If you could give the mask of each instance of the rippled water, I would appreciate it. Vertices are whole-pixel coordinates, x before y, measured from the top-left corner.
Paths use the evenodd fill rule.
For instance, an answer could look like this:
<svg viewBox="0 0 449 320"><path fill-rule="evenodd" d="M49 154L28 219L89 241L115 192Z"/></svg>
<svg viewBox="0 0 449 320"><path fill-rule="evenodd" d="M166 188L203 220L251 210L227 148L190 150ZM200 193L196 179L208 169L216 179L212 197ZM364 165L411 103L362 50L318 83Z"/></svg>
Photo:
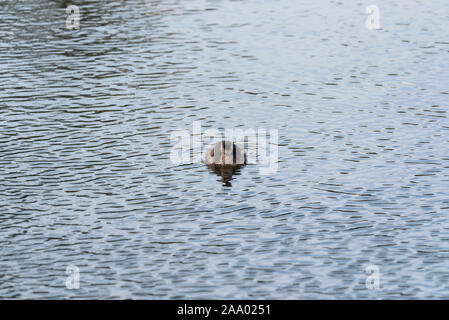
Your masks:
<svg viewBox="0 0 449 320"><path fill-rule="evenodd" d="M318 298L449 298L449 156L448 152L449 8L447 1L356 1L348 3L321 0L177 1L0 1L0 298L119 298L152 299L184 298L289 299ZM169 134L177 129L192 130L192 121L201 120L203 128L276 128L279 133L279 161L277 174L261 175L257 164L244 166L228 185L201 163L175 165L169 160L173 144ZM66 29L66 6L78 4L82 19L79 31ZM379 5L381 30L368 30L365 25L367 5ZM66 266L75 264L80 270L80 290L66 289ZM369 290L366 285L366 265L379 267L380 288Z"/></svg>

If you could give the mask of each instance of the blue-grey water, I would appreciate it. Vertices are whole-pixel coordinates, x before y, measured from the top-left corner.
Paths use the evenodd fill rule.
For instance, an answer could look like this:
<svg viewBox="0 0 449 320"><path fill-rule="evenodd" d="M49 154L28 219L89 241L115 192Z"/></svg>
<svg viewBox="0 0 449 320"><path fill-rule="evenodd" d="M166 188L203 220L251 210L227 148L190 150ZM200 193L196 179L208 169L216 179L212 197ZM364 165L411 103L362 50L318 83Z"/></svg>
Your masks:
<svg viewBox="0 0 449 320"><path fill-rule="evenodd" d="M446 0L424 1L413 0L393 1L267 0L69 1L0 1L0 298L158 299L193 298L254 299L384 299L449 298L449 30L449 4ZM192 131L192 122L200 120L204 129L278 129L278 172L261 176L257 163L244 166L228 184L201 163L174 165L169 157L174 143L169 136L176 129ZM67 5L78 5L81 14L79 30L66 29ZM367 5L379 6L380 29L369 30L365 25ZM73 264L79 269L80 289L66 288L66 268ZM378 268L379 287L366 285L369 264Z"/></svg>

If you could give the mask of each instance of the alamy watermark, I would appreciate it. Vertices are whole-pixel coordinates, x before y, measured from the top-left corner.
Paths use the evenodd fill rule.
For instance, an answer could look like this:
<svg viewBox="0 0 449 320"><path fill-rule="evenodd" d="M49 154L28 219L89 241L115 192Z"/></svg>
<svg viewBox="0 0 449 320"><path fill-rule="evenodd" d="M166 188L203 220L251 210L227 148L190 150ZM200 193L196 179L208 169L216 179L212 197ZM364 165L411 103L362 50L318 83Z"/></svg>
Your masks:
<svg viewBox="0 0 449 320"><path fill-rule="evenodd" d="M366 279L365 285L366 284L367 289L371 290L380 288L380 270L378 266L373 264L372 264L365 267L365 273L369 275Z"/></svg>
<svg viewBox="0 0 449 320"><path fill-rule="evenodd" d="M266 129L262 128L254 129L225 129L224 134L216 129L208 129L202 132L201 121L193 121L192 128L192 134L187 129L176 130L171 133L170 138L174 143L170 156L171 162L176 165L185 164L198 163L204 160L203 155L206 148L219 141L223 140L232 141L243 147L246 139L247 144L246 153L246 164L255 164L260 165L259 172L262 175L268 175L276 173L278 168L278 129Z"/></svg>
<svg viewBox="0 0 449 320"><path fill-rule="evenodd" d="M80 28L80 11L78 6L74 5L69 5L66 9L66 14L68 15L66 19L66 28L72 30L79 30Z"/></svg>
<svg viewBox="0 0 449 320"><path fill-rule="evenodd" d="M369 15L365 23L366 28L370 30L376 29L380 29L380 11L378 6L374 5L370 5L366 8L365 12Z"/></svg>
<svg viewBox="0 0 449 320"><path fill-rule="evenodd" d="M80 289L80 272L79 268L75 265L68 265L66 269L66 273L68 276L65 283L66 284L66 288L71 290L76 289Z"/></svg>
<svg viewBox="0 0 449 320"><path fill-rule="evenodd" d="M375 30L380 29L380 11L378 5L370 5L365 8L365 13L369 15L366 20L365 23L366 28L370 30ZM66 14L68 15L66 19L66 28L72 30L80 30L80 11L78 5L70 5L66 7Z"/></svg>

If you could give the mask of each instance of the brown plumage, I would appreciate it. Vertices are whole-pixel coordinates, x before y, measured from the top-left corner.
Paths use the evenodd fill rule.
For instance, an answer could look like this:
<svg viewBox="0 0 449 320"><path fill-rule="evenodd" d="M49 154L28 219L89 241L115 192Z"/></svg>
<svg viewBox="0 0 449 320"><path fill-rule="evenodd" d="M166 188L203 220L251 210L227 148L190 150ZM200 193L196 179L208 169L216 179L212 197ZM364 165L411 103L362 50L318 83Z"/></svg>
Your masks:
<svg viewBox="0 0 449 320"><path fill-rule="evenodd" d="M234 166L238 166L246 164L246 155L243 149L238 146L232 142L223 140L223 141L218 142L206 152L205 161L207 165Z"/></svg>

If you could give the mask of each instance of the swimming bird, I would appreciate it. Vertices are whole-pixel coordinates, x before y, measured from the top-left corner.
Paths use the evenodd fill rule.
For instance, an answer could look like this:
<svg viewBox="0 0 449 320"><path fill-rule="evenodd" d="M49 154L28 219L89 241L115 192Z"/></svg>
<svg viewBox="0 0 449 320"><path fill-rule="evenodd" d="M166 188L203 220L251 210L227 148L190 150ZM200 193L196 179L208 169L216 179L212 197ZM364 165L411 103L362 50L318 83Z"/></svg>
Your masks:
<svg viewBox="0 0 449 320"><path fill-rule="evenodd" d="M206 152L205 161L207 165L224 166L241 166L246 164L246 155L244 149L239 147L231 141L222 140L222 141L216 143Z"/></svg>

